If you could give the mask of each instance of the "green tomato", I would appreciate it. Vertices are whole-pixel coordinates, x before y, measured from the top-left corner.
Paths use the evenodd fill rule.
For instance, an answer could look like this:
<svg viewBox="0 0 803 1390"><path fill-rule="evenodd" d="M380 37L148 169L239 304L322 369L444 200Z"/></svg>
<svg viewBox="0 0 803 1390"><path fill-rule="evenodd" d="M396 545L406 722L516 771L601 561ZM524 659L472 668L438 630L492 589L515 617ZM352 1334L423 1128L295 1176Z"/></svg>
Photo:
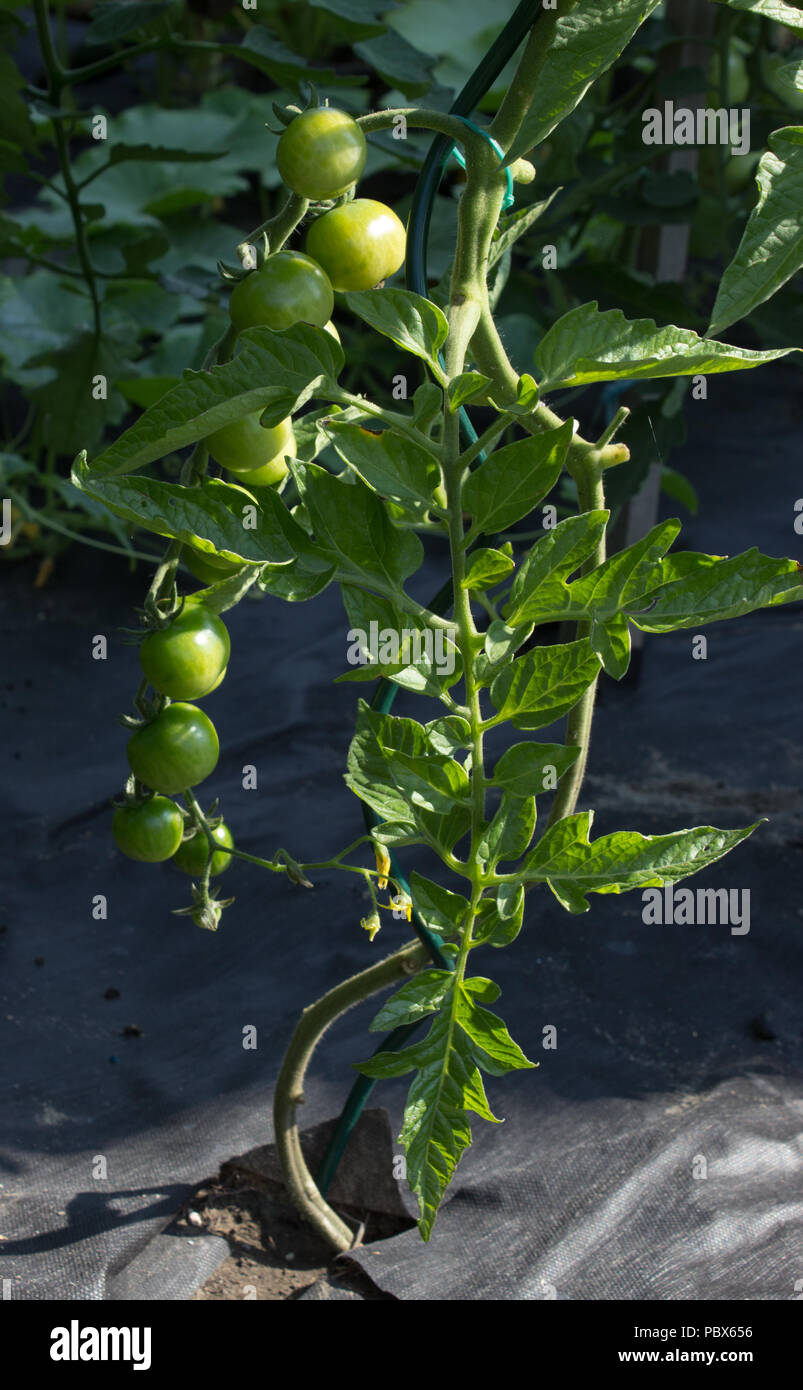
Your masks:
<svg viewBox="0 0 803 1390"><path fill-rule="evenodd" d="M367 151L365 137L354 119L345 112L327 107L308 109L296 117L285 130L278 143L276 161L281 178L287 187L300 196L315 201L337 198L359 179L365 166Z"/></svg>
<svg viewBox="0 0 803 1390"><path fill-rule="evenodd" d="M291 417L287 417L275 427L263 428L259 422L262 411L257 411L217 431L208 438L207 443L212 457L225 468L242 479L243 483L252 482L259 485L264 485L256 475L262 473L270 483L280 481L287 472L286 456L294 453L295 443Z"/></svg>
<svg viewBox="0 0 803 1390"><path fill-rule="evenodd" d="M370 199L356 199L331 210L315 220L307 235L307 248L324 269L334 288L339 291L357 291L372 288L395 272L405 260L406 236L403 224L394 212L384 204Z"/></svg>
<svg viewBox="0 0 803 1390"><path fill-rule="evenodd" d="M217 765L219 754L219 740L214 726L205 713L192 704L176 703L168 706L152 721L134 732L128 742L128 760L132 771L138 779L153 790L170 795L189 789L206 779Z"/></svg>
<svg viewBox="0 0 803 1390"><path fill-rule="evenodd" d="M194 878L199 879L204 875L208 857L208 842L205 835L199 829L192 837L182 842L173 857L176 865L184 872ZM225 871L230 865L232 856L222 851L232 847L235 842L227 825L222 822L211 831L215 843L224 848L215 852L212 857L211 875L215 876Z"/></svg>
<svg viewBox="0 0 803 1390"><path fill-rule="evenodd" d="M733 43L728 51L728 98L731 105L741 105L746 99L750 90L750 79L745 60ZM711 105L716 106L720 96L720 76L721 70L719 53L715 52L712 58L709 76L710 86L708 98Z"/></svg>
<svg viewBox="0 0 803 1390"><path fill-rule="evenodd" d="M236 285L231 295L229 309L231 321L238 331L264 325L276 331L284 330L301 321L322 327L331 316L334 305L332 287L322 267L308 256L296 251L280 251L268 257L261 268L250 273Z"/></svg>
<svg viewBox="0 0 803 1390"><path fill-rule="evenodd" d="M230 641L227 629L220 617L200 603L187 604L167 628L150 632L140 646L140 662L144 675L156 691L178 700L196 699L208 693L217 685L230 657Z"/></svg>
<svg viewBox="0 0 803 1390"><path fill-rule="evenodd" d="M761 74L765 84L783 106L792 111L803 111L803 90L796 86L794 78L795 71L800 69L801 57L790 59L787 55L762 51L760 59Z"/></svg>
<svg viewBox="0 0 803 1390"><path fill-rule="evenodd" d="M237 574L244 567L242 562L229 561L216 554L198 551L187 545L182 553L182 561L193 576L205 585L210 585Z"/></svg>
<svg viewBox="0 0 803 1390"><path fill-rule="evenodd" d="M725 179L728 192L735 194L748 188L753 180L758 163L762 152L756 151L730 157L725 167Z"/></svg>
<svg viewBox="0 0 803 1390"><path fill-rule="evenodd" d="M143 862L161 862L173 857L181 842L184 824L181 812L174 802L163 796L157 795L139 805L129 805L115 809L112 821L112 832L119 849L130 858Z"/></svg>

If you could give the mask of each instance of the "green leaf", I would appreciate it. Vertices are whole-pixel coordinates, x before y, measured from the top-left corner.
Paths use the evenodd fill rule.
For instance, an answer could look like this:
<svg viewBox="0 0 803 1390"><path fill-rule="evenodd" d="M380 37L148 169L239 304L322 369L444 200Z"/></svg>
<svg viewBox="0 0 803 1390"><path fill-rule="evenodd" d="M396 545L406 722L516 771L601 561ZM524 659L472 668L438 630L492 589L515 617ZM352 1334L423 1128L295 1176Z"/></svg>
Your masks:
<svg viewBox="0 0 803 1390"><path fill-rule="evenodd" d="M394 528L380 499L358 478L350 482L332 475L317 465L292 462L291 468L308 511L317 550L325 561L334 565L340 582L378 587L400 593L402 582L419 568L423 558L423 546L415 532Z"/></svg>
<svg viewBox="0 0 803 1390"><path fill-rule="evenodd" d="M409 754L405 752L388 753L385 759L387 772L396 784L407 796L411 805L438 815L446 815L454 806L467 801L469 790L468 774L460 763L448 757L440 757L429 752L424 756Z"/></svg>
<svg viewBox="0 0 803 1390"><path fill-rule="evenodd" d="M661 489L664 494L683 505L691 515L696 515L699 508L699 498L695 488L687 476L671 467L664 465L661 475Z"/></svg>
<svg viewBox="0 0 803 1390"><path fill-rule="evenodd" d="M630 642L627 622L621 611L654 589L665 552L681 530L679 521L671 520L658 524L641 540L612 556L595 570L571 584L567 591L567 617L574 613L592 612L591 646L599 655L608 674L619 680L626 673L630 656Z"/></svg>
<svg viewBox="0 0 803 1390"><path fill-rule="evenodd" d="M465 897L450 891L413 870L410 877L410 884L413 906L425 923L431 930L448 937L456 936L469 905Z"/></svg>
<svg viewBox="0 0 803 1390"><path fill-rule="evenodd" d="M450 413L453 413L468 401L479 394L484 392L491 383L491 379L476 371L469 371L461 374L450 381L447 391Z"/></svg>
<svg viewBox="0 0 803 1390"><path fill-rule="evenodd" d="M38 410L39 436L44 446L53 448L59 453L74 455L85 445L92 446L102 438L106 425L121 421L125 412L125 404L111 385L117 377L134 369L110 333L99 340L88 330L69 338L59 348L28 358L27 369L45 367L49 369L48 380L29 392ZM104 377L110 388L106 400L94 398L93 393L98 375Z"/></svg>
<svg viewBox="0 0 803 1390"><path fill-rule="evenodd" d="M209 371L185 371L179 384L168 391L90 465L93 478L128 473L200 439L254 411L274 406L285 415L290 414L309 398L321 382L335 378L344 361L340 346L324 330L300 323L280 334L263 327L248 330L240 335L240 350L235 358Z"/></svg>
<svg viewBox="0 0 803 1390"><path fill-rule="evenodd" d="M506 163L510 164L546 139L558 124L577 107L593 81L604 73L620 54L643 22L657 6L660 0L579 0L567 13L559 18L546 57L546 62L534 85L531 104L520 129L506 157Z"/></svg>
<svg viewBox="0 0 803 1390"><path fill-rule="evenodd" d="M257 580L259 573L257 565L244 565L239 572L194 593L185 596L185 605L201 605L218 614L222 613L237 605Z"/></svg>
<svg viewBox="0 0 803 1390"><path fill-rule="evenodd" d="M9 53L0 53L0 128L2 132L3 140L26 149L32 149L36 143L36 134L29 115L28 107L20 92L25 86L25 80Z"/></svg>
<svg viewBox="0 0 803 1390"><path fill-rule="evenodd" d="M713 310L709 334L718 334L767 300L803 266L803 126L791 126L775 131L769 138L769 150L762 155L756 174L759 187L759 197L749 216L739 247L722 277Z"/></svg>
<svg viewBox="0 0 803 1390"><path fill-rule="evenodd" d="M696 627L749 613L757 609L803 599L803 577L799 565L791 559L777 559L762 555L755 547L737 556L727 558L684 552L668 557L659 568L660 583L650 589L646 597L647 612L627 614L635 626L649 632L665 632L690 627Z"/></svg>
<svg viewBox="0 0 803 1390"><path fill-rule="evenodd" d="M425 729L415 721L382 714L360 701L356 731L349 750L346 779L347 785L383 819L403 824L416 824L414 812L418 808L439 816L449 813L458 802L465 801L469 786L467 774L461 765L447 756L434 754L428 743Z"/></svg>
<svg viewBox="0 0 803 1390"><path fill-rule="evenodd" d="M519 729L536 729L547 726L567 713L577 702L599 672L600 662L586 638L570 643L536 648L516 659L496 676L490 687L490 698L498 713L494 723L510 720Z"/></svg>
<svg viewBox="0 0 803 1390"><path fill-rule="evenodd" d="M803 15L798 5L789 3L785 0L719 0L719 3L724 3L734 10L750 12L781 24L803 37Z"/></svg>
<svg viewBox="0 0 803 1390"><path fill-rule="evenodd" d="M375 1077L401 1076L413 1069L417 1072L409 1092L400 1139L406 1149L408 1182L418 1197L421 1214L419 1225L424 1240L429 1239L440 1202L463 1152L471 1144L470 1112L494 1123L496 1118L489 1108L477 1062L496 1075L532 1065L511 1038L501 1020L475 1001L474 994L487 998L489 981L481 979L457 983L452 975L444 989L441 1007L424 1040L395 1053L380 1053L358 1066L361 1073ZM440 991L442 979L432 980L431 989Z"/></svg>
<svg viewBox="0 0 803 1390"><path fill-rule="evenodd" d="M479 845L479 855L485 862L489 870L493 871L499 861L512 861L518 859L528 848L535 828L536 816L535 800L533 796L521 796L505 791L491 821L485 825Z"/></svg>
<svg viewBox="0 0 803 1390"><path fill-rule="evenodd" d="M413 754L424 755L427 749L426 729L414 720L384 714L374 710L361 699L359 703L355 732L348 752L346 782L354 793L368 804L383 820L416 828L408 796L400 792L389 776L387 764L389 752L405 750Z"/></svg>
<svg viewBox="0 0 803 1390"><path fill-rule="evenodd" d="M334 568L330 567L312 572L300 560L296 559L289 566L269 565L262 568L259 575L258 584L263 591L289 602L298 602L307 601L322 592L334 578Z"/></svg>
<svg viewBox="0 0 803 1390"><path fill-rule="evenodd" d="M326 430L337 453L373 491L404 506L414 504L419 510L431 504L433 491L440 481L440 472L437 461L430 452L395 430L386 430L379 433L371 432L362 426L333 419L327 422Z"/></svg>
<svg viewBox="0 0 803 1390"><path fill-rule="evenodd" d="M354 52L373 68L390 87L397 87L409 97L420 96L430 88L432 80L431 71L434 63L398 33L393 31L354 45Z"/></svg>
<svg viewBox="0 0 803 1390"><path fill-rule="evenodd" d="M555 789L558 782L575 761L581 752L580 747L527 742L516 744L506 750L496 762L493 773L492 783L518 796L537 795Z"/></svg>
<svg viewBox="0 0 803 1390"><path fill-rule="evenodd" d="M413 422L416 428L423 432L428 433L434 423L435 419L439 417L443 407L443 390L433 382L427 382L421 384L414 393L412 398L413 410Z"/></svg>
<svg viewBox="0 0 803 1390"><path fill-rule="evenodd" d="M497 401L489 394L490 403L501 413L522 417L531 416L538 402L540 393L538 385L531 375L525 372L519 377L516 387L516 401L512 402L508 400L503 403Z"/></svg>
<svg viewBox="0 0 803 1390"><path fill-rule="evenodd" d="M471 728L467 720L460 716L450 715L433 720L425 726L428 742L436 752L452 756L457 750L470 748L472 744Z"/></svg>
<svg viewBox="0 0 803 1390"><path fill-rule="evenodd" d="M163 15L174 7L174 0L128 0L125 4L118 0L107 0L94 6L91 21L84 35L84 43L98 46L112 44Z"/></svg>
<svg viewBox="0 0 803 1390"><path fill-rule="evenodd" d="M515 568L514 562L511 557L496 549L478 548L470 553L468 566L461 587L474 590L484 590L497 584Z"/></svg>
<svg viewBox="0 0 803 1390"><path fill-rule="evenodd" d="M370 36L384 31L383 15L394 6L383 0L308 0L313 8L324 10L337 17L344 32L352 37Z"/></svg>
<svg viewBox="0 0 803 1390"><path fill-rule="evenodd" d="M667 835L644 836L634 831L615 832L589 843L592 813L584 812L567 817L550 828L527 858L521 870L521 878L534 882L545 882L564 907L573 914L588 911L587 892L609 894L677 882L716 861L750 835L760 822L745 828L728 831L707 826L678 831Z"/></svg>
<svg viewBox="0 0 803 1390"><path fill-rule="evenodd" d="M567 518L559 523L534 544L516 574L509 601L504 610L507 628L514 629L560 618L568 606L567 578L594 553L604 533L609 514L606 510L598 510Z"/></svg>
<svg viewBox="0 0 803 1390"><path fill-rule="evenodd" d="M536 368L541 373L541 392L602 381L708 374L757 367L798 350L794 348L754 351L699 337L694 331L671 326L659 329L651 318L630 321L618 310L600 311L594 302L571 310L553 325L541 341L535 355Z"/></svg>
<svg viewBox="0 0 803 1390"><path fill-rule="evenodd" d="M178 163L209 162L225 158L226 150L209 151L190 150L160 146L116 144L111 150L108 157L109 165L115 165L126 162Z"/></svg>
<svg viewBox="0 0 803 1390"><path fill-rule="evenodd" d="M409 291L398 289L381 289L345 293L344 297L349 309L376 330L389 338L404 350L423 359L429 364L436 376L442 375L437 358L439 350L445 342L448 332L448 322L440 308L426 299Z"/></svg>
<svg viewBox="0 0 803 1390"><path fill-rule="evenodd" d="M261 489L263 506L257 504L255 494L238 485L208 479L201 487L186 487L146 477L95 477L80 458L72 469L72 481L78 489L108 507L113 513L162 536L178 539L205 553L216 553L228 560L268 561L282 565L292 561L293 551L278 517L278 509L285 510L279 498L267 489ZM252 509L256 523L253 529L243 525L243 506Z"/></svg>
<svg viewBox="0 0 803 1390"><path fill-rule="evenodd" d="M281 87L295 88L299 81L312 82L321 87L350 86L360 83L365 79L340 73L329 67L312 66L310 60L298 54L277 39L269 29L260 25L250 25L242 44L218 43L219 52L245 62L266 73Z"/></svg>
<svg viewBox="0 0 803 1390"><path fill-rule="evenodd" d="M415 805L412 810L415 823L427 843L444 859L467 834L471 825L471 814L467 805L456 805L444 814L436 814Z"/></svg>
<svg viewBox="0 0 803 1390"><path fill-rule="evenodd" d="M488 945L499 948L509 945L519 935L523 922L525 895L523 885L506 883L499 886L496 900L485 899L481 902L475 932L475 939L478 944Z"/></svg>
<svg viewBox="0 0 803 1390"><path fill-rule="evenodd" d="M406 982L401 987L383 1006L369 1026L369 1032L379 1032L390 1031L400 1026L413 1024L430 1014L437 1012L442 1007L445 997L453 983L453 976L450 970L426 969Z"/></svg>
<svg viewBox="0 0 803 1390"><path fill-rule="evenodd" d="M463 505L472 517L471 533L491 533L505 529L531 512L533 508L552 488L560 475L571 438L573 426L570 420L559 427L514 443L497 450L471 473L463 490Z"/></svg>
<svg viewBox="0 0 803 1390"><path fill-rule="evenodd" d="M351 626L346 636L350 645L346 659L358 668L340 677L338 681L371 680L386 676L400 686L422 694L438 697L462 676L462 661L455 643L449 641L445 629L429 627L426 623L394 606L390 601L347 584L341 584L342 597ZM408 647L401 645L406 634ZM357 665L361 653L365 659Z"/></svg>
<svg viewBox="0 0 803 1390"><path fill-rule="evenodd" d="M510 627L500 620L494 618L489 625L485 635L484 650L490 665L495 665L506 659L509 655L520 647L532 632L532 624L520 626L515 628Z"/></svg>

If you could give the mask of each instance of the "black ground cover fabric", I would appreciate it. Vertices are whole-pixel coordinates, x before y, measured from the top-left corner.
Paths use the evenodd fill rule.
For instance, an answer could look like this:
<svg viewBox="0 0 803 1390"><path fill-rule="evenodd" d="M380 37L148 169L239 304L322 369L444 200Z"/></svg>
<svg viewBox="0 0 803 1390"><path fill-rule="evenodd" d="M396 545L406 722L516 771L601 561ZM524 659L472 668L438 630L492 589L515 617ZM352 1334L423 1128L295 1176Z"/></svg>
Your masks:
<svg viewBox="0 0 803 1390"><path fill-rule="evenodd" d="M731 827L768 817L752 838L689 885L751 889L751 928L739 937L723 926L644 925L639 894L595 899L588 915L569 917L544 889L530 895L524 931L512 949L477 953L474 965L503 986L498 1010L539 1069L488 1083L501 1126L475 1125L475 1147L462 1162L429 1246L413 1230L360 1253L361 1264L381 1287L401 1299L791 1299L803 1274L801 943L801 609L794 605L707 629L708 661L691 660L691 632L647 639L637 683L604 684L582 806L596 806L595 835L626 827L657 833L696 823ZM357 876L324 873L309 892L250 866L234 866L222 883L237 897L216 936L169 912L188 903L188 880L171 868L123 861L110 840L108 801L125 778L125 732L114 723L137 685L136 654L118 637L145 585L114 557L74 549L43 592L32 591L30 567L4 567L0 592L3 825L0 1047L5 1078L0 1101L0 1271L17 1299L75 1298L136 1297L136 1259L195 1185L231 1156L271 1139L270 1090L298 1011L332 984L405 939L403 926L390 920L372 946L358 925L365 903ZM228 617L233 642L229 676L204 705L220 730L222 756L201 800L217 795L242 849L272 853L280 843L301 859L324 858L361 833L361 810L341 779L354 719L355 687L331 684L344 665L346 622L335 590L307 605L246 602ZM757 544L766 554L802 556L793 504L801 494L799 373L784 367L709 382L709 400L689 404L690 443L671 460L694 479L703 506L684 531L689 547L729 555ZM353 1076L350 1065L376 1045L365 1029L377 1006L372 1002L342 1019L313 1063L304 1116L310 1124L337 1113ZM414 586L425 599L443 580L443 554L433 553ZM403 1082L380 1086L372 1099L400 1117ZM165 1297L188 1296L174 1270L164 1281ZM430 718L423 705L404 695L396 710ZM91 659L96 634L109 637L108 661ZM242 790L242 768L257 767L257 790ZM432 873L432 863L410 850L404 862ZM109 901L106 921L92 916L99 893ZM557 1028L557 1049L541 1046L548 1025ZM242 1047L248 1026L257 1027L257 1049ZM158 1275L146 1260L151 1298Z"/></svg>

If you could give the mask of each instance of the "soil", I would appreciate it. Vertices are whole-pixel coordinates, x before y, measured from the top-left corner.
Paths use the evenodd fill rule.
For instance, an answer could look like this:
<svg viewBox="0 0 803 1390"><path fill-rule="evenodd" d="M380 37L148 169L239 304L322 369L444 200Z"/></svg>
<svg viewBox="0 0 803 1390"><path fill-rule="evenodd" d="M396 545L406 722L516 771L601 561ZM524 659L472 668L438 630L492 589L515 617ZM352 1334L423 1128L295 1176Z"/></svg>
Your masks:
<svg viewBox="0 0 803 1390"><path fill-rule="evenodd" d="M231 1252L193 1296L193 1300L307 1300L390 1299L347 1254L334 1254L324 1240L299 1217L285 1193L275 1147L268 1144L225 1162L216 1177L201 1184L183 1206L169 1229L182 1236L206 1234L224 1238ZM352 1135L327 1197L333 1207L355 1233L355 1244L367 1245L392 1237L416 1225L392 1175L392 1136L387 1112L378 1107L364 1111ZM299 1139L310 1170L316 1171L334 1127L332 1120L303 1131Z"/></svg>
<svg viewBox="0 0 803 1390"><path fill-rule="evenodd" d="M225 1165L218 1178L201 1184L177 1217L172 1228L185 1235L190 1232L217 1235L226 1240L232 1253L192 1296L195 1301L252 1299L277 1301L296 1299L308 1289L310 1298L392 1299L375 1285L347 1255L335 1255L313 1229L303 1224L280 1187L239 1168L235 1162ZM388 1237L413 1224L394 1217L371 1213L362 1238L372 1241ZM355 1217L343 1208L338 1214Z"/></svg>

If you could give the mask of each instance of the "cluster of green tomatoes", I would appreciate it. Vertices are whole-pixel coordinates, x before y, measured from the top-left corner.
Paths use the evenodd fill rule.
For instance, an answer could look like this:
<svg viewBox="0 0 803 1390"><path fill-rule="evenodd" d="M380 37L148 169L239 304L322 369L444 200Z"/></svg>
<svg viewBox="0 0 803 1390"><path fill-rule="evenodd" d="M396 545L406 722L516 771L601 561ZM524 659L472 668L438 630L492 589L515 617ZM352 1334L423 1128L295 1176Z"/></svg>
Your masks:
<svg viewBox="0 0 803 1390"><path fill-rule="evenodd" d="M170 859L196 879L205 874L211 849L206 835L171 797L194 788L211 774L218 762L219 742L213 722L193 701L211 693L225 677L230 651L229 633L221 618L201 603L185 603L172 619L148 632L140 645L140 661L146 681L160 697L158 714L135 729L127 745L130 770L145 794L128 798L113 814L113 834L118 847L131 858L154 863ZM331 319L335 292L374 288L399 268L405 257L405 228L392 209L375 200L352 198L317 215L306 236L306 253L281 249L237 282L230 299L230 319L236 332L263 325L279 332L300 321L316 325L338 336ZM363 172L367 153L364 134L350 115L327 106L303 111L290 122L278 142L277 163L281 177L291 192L314 203L330 202L350 191ZM211 457L244 485L267 486L281 483L288 471L287 459L296 444L290 417L271 428L262 427L258 411L211 434L206 441ZM236 563L185 547L182 558L195 577L205 584L214 583L240 570ZM226 824L209 822L217 849L212 855L210 874L219 874L230 865L233 838Z"/></svg>
<svg viewBox="0 0 803 1390"><path fill-rule="evenodd" d="M140 725L129 738L127 750L130 769L139 784L154 794L143 800L138 798L116 808L111 828L118 847L131 858L149 863L173 859L177 866L196 879L204 875L210 851L207 837L170 797L194 788L213 772L220 756L218 734L210 718L193 701L209 694L221 684L226 672L230 651L229 633L221 618L200 603L187 605L164 626L147 633L140 647L140 662L144 677L159 696L168 698L154 718ZM217 821L212 830L213 839L221 848L212 855L211 875L220 874L230 865L233 839L224 821Z"/></svg>
<svg viewBox="0 0 803 1390"><path fill-rule="evenodd" d="M402 222L387 205L371 199L353 198L317 216L306 233L305 252L284 249L267 256L262 266L238 281L230 297L229 310L232 325L238 332L262 325L279 332L301 321L324 328L338 339L337 330L331 321L335 292L371 289L398 270L405 258L406 236ZM278 142L277 165L285 186L298 196L317 203L335 200L351 190L363 172L367 150L363 131L349 114L330 107L313 107L294 117ZM212 458L244 485L267 486L280 483L288 472L287 457L296 447L290 418L269 429L261 426L259 411L213 433L206 441ZM194 576L207 583L224 578L237 568L225 560L193 553L186 560Z"/></svg>

